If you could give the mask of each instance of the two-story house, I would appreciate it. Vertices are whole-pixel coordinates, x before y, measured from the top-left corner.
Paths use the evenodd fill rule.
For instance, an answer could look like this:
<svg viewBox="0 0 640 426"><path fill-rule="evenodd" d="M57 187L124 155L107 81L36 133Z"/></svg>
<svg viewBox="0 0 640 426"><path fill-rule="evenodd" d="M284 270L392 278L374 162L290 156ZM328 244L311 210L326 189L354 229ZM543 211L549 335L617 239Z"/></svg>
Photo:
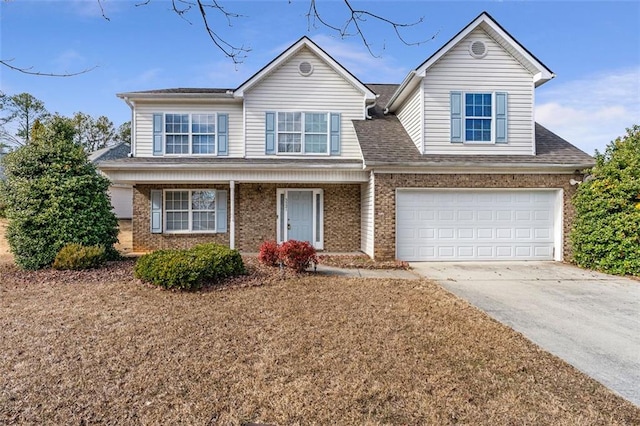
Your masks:
<svg viewBox="0 0 640 426"><path fill-rule="evenodd" d="M570 254L567 239L573 213L571 198L581 177L580 171L593 165L592 158L534 121L534 89L555 77L553 73L486 13L481 14L398 84L364 84L307 37L303 37L236 89L166 89L118 94L132 109L132 145L130 158L100 163L101 170L117 183L133 185L133 252L190 246L205 241L218 242L246 252L256 252L264 240L305 240L328 253L361 251L375 258L413 260L495 260L518 259L561 260Z"/></svg>

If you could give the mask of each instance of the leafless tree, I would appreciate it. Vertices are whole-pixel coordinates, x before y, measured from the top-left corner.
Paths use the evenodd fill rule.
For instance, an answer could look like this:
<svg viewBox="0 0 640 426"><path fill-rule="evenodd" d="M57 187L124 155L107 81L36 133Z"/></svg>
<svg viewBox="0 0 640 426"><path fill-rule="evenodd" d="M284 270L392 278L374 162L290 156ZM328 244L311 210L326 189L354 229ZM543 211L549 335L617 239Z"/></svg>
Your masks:
<svg viewBox="0 0 640 426"><path fill-rule="evenodd" d="M368 10L354 8L349 0L342 0L341 4L344 8L344 17L337 22L331 21L322 13L316 0L309 0L309 6L306 16L309 30L321 26L330 30L340 38L347 38L354 37L359 38L372 56L377 57L371 42L371 30L366 27L369 22L375 22L382 23L390 27L401 42L408 46L420 45L429 41L436 37L437 33L425 40L409 41L402 32L411 27L418 26L424 22L424 16L413 22L399 22ZM190 18L195 16L215 47L235 64L241 64L251 50L250 46L230 40L230 36L224 35L224 26L214 24L212 17L222 18L228 27L232 27L235 19L246 17L238 13L232 12L218 0L170 0L171 6L169 10L188 23L193 24ZM36 71L31 67L21 67L13 64L13 59L0 59L0 65L7 67L12 70L35 76L68 77L86 73L97 67L89 68L77 72L57 73ZM104 20L111 21L104 9L103 0L96 0ZM144 7L154 2L167 0L141 0L135 7ZM331 3L330 7L335 8L337 3ZM288 0L289 4L294 0Z"/></svg>

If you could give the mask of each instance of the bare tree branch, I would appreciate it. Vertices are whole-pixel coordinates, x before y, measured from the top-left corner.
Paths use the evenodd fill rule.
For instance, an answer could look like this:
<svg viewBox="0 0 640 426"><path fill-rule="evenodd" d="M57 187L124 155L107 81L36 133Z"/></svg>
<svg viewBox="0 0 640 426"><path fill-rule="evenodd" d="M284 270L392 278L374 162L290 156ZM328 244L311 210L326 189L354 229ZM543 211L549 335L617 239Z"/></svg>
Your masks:
<svg viewBox="0 0 640 426"><path fill-rule="evenodd" d="M111 19L106 16L102 2L102 0L97 0L98 2L98 4L101 10L101 14L104 19L108 21Z"/></svg>
<svg viewBox="0 0 640 426"><path fill-rule="evenodd" d="M396 35L401 42L408 46L414 46L423 44L435 38L438 34L436 32L430 39L414 42L409 42L403 36L400 30L404 28L412 27L420 24L424 22L424 17L420 17L417 21L409 23L402 23L394 21L366 10L358 10L353 8L349 0L342 0L348 9L350 14L347 20L340 26L334 25L323 19L318 9L316 0L310 0L309 9L306 15L308 22L308 29L312 27L316 28L316 21L339 34L340 38L344 38L358 36L362 42L372 56L379 57L373 51L361 24L367 21L367 18L371 18L380 22L387 24L392 27Z"/></svg>
<svg viewBox="0 0 640 426"><path fill-rule="evenodd" d="M97 68L97 65L93 67L82 70L77 72L67 73L54 73L34 71L32 67L20 67L9 64L16 59L14 58L4 60L0 59L0 65L6 66L8 68L25 74L37 76L58 77L70 77L79 75L87 73Z"/></svg>

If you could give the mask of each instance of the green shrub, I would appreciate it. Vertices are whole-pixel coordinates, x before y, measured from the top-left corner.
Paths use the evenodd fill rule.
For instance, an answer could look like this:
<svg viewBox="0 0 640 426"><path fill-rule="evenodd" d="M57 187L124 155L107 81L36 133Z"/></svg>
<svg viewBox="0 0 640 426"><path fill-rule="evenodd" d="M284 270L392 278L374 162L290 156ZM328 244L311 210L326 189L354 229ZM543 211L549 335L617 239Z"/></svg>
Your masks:
<svg viewBox="0 0 640 426"><path fill-rule="evenodd" d="M74 132L73 126L64 118L55 116L45 125L41 125L28 143L3 157L2 162L6 179L0 182L0 199L5 204L8 223L6 236L16 263L23 269L38 269L50 266L58 253L66 244L75 243L85 246L103 246L108 259L118 258L118 254L113 246L118 236L118 222L112 210L107 191L110 184L109 180L98 173L95 167L88 159L82 148L73 142Z"/></svg>
<svg viewBox="0 0 640 426"><path fill-rule="evenodd" d="M604 154L596 153L596 166L589 172L592 177L579 185L573 200L576 212L571 237L574 261L580 266L616 274L640 275L640 126L636 125L627 130L627 134L609 144Z"/></svg>
<svg viewBox="0 0 640 426"><path fill-rule="evenodd" d="M53 268L63 270L61 269L78 270L94 268L101 266L105 261L105 251L103 247L97 246L91 246L87 247L79 244L68 244L59 251L53 263Z"/></svg>
<svg viewBox="0 0 640 426"><path fill-rule="evenodd" d="M215 243L199 244L188 250L160 250L144 255L137 261L134 272L136 278L169 289L179 289L186 290L199 289L204 284L245 273L245 269L239 252Z"/></svg>

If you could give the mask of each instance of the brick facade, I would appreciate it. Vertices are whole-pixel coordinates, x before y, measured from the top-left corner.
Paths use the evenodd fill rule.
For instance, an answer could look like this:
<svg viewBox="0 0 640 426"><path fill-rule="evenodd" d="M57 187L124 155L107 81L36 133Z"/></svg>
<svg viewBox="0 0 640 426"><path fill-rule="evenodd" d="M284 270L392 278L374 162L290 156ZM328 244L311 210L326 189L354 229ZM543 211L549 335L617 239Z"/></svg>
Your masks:
<svg viewBox="0 0 640 426"><path fill-rule="evenodd" d="M256 252L263 241L276 239L277 211L277 188L319 188L323 190L324 197L324 251L333 252L351 252L360 250L360 184L285 184L263 183L235 183L235 246L242 252ZM230 190L228 185L136 185L134 189L133 202L134 217L133 222L133 252L142 252L167 248L185 248L203 242L214 242L229 245L229 233L211 234L151 234L150 229L150 189L188 189L209 188ZM228 224L230 229L231 220L228 216Z"/></svg>
<svg viewBox="0 0 640 426"><path fill-rule="evenodd" d="M471 189L492 188L500 189L521 188L554 188L563 190L563 255L565 260L571 259L571 252L568 238L574 213L571 199L577 188L569 183L570 179L582 180L583 176L579 174L433 174L391 174L375 173L375 207L374 230L375 246L374 255L375 259L395 259L396 223L395 212L396 188L467 188Z"/></svg>
<svg viewBox="0 0 640 426"><path fill-rule="evenodd" d="M146 252L161 249L169 249L188 248L194 245L207 242L212 242L229 245L229 233L183 234L155 234L151 233L150 219L151 211L150 191L153 189L214 189L229 190L229 185L136 185L133 189L133 213L132 226L133 252Z"/></svg>

